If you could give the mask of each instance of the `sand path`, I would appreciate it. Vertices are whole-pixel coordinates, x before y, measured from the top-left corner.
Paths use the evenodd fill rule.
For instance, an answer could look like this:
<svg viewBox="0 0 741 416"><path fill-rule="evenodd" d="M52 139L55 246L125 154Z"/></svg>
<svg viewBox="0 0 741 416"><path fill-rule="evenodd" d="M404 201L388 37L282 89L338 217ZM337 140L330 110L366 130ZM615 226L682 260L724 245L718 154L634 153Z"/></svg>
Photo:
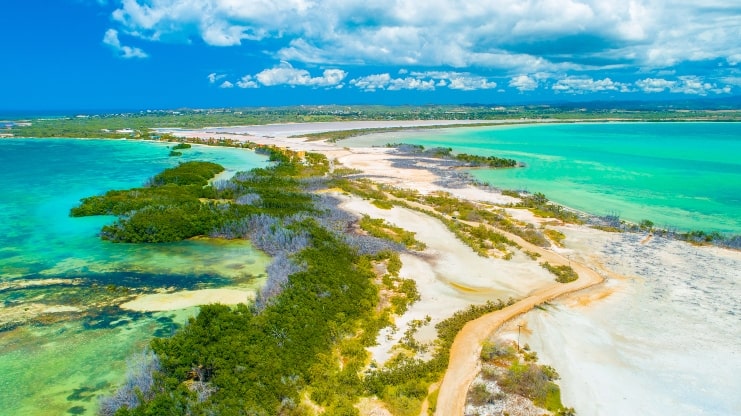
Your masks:
<svg viewBox="0 0 741 416"><path fill-rule="evenodd" d="M483 342L498 328L509 320L530 310L537 305L550 301L558 297L593 286L600 283L604 280L600 274L581 263L569 260L558 254L534 245L516 236L491 227L521 245L524 249L539 253L542 259L556 265L562 265L569 264L579 274L579 280L566 284L555 283L547 287L534 291L531 295L504 309L483 316L466 324L456 337L450 351L450 358L448 367L441 383L435 415L442 416L463 415L467 393L470 385L480 370L480 362L479 358Z"/></svg>

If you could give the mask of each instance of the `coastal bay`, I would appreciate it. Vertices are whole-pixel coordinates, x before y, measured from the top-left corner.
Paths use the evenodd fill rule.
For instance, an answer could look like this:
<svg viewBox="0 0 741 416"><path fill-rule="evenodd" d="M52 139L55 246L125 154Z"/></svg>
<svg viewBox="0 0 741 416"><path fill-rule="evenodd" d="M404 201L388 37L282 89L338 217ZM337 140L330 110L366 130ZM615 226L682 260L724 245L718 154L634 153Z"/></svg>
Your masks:
<svg viewBox="0 0 741 416"><path fill-rule="evenodd" d="M426 162L413 156L396 154L393 149L347 146L343 143L312 142L290 137L297 127L290 126L278 126L276 132L263 132L264 136L223 131L184 131L176 133L185 137L222 138L288 147L301 151L315 151L326 155L340 166L354 169L376 182L407 189L412 188L424 194L444 191L464 200L506 206L513 201L510 196L503 195L495 190L478 188L469 184L452 187L450 181L440 177L457 171L418 165ZM546 283L547 277L535 262L528 265L525 256L516 255L512 261L497 261L491 265L501 270L501 275L487 277L483 274L472 281L470 274L460 267L455 267L443 256L432 258L403 256L402 277L416 279L420 285L424 285L423 300L397 319L400 325L412 324L429 314L434 323L443 320L452 310L436 308L434 302L446 293L462 305L479 304L490 298L514 295L520 297ZM558 230L565 235L564 246L553 246L552 250L565 262L575 260L597 270L607 278L606 287L610 287L613 281L634 274L643 279L651 279L659 287L666 283L662 281L663 267L622 269L616 263L632 246L640 247L644 238L649 244L659 244L653 263L671 265L672 258L659 255L665 246L663 237L656 236L651 239L644 235L629 233L614 235L622 237L610 239L612 234L589 229L582 225L558 225L534 216L525 210L507 208L508 212L519 220ZM444 246L449 239L424 222L428 220L404 214L397 209L387 212L355 200L346 204L347 209L359 213L369 213L386 219L402 227L417 230L421 238L430 243L437 241ZM579 389L579 377L592 377L595 373L574 374L568 367L550 359L547 342L552 336L543 336L541 344L530 338L532 347L564 374L563 384L565 404L579 408L586 408L584 403L599 397L596 393ZM712 256L705 255L700 258L714 263L721 283L719 291L734 285L735 260L728 262ZM399 338L400 333L387 333L379 338L380 344L372 353L379 363L389 356ZM584 229L613 244L612 251L603 248L598 259L593 251L593 245L584 243ZM681 255L691 249L703 253L714 250L724 254L730 251L709 247L693 247L686 243L674 241L670 245ZM695 267L673 284L681 284L692 279L701 271ZM529 284L506 278L515 270L530 278ZM421 342L428 342L434 338L434 333L423 329L418 337ZM558 328L560 324L555 322L539 328L538 334L550 334L549 329ZM390 133L377 141L385 143L397 141L397 133ZM320 131L326 126L320 124L308 126L309 130ZM673 299L660 299L655 308L662 309L662 303ZM596 320L594 325L618 325ZM335 128L353 127L352 123L345 123ZM662 352L660 344L651 351ZM568 322L562 313L557 319ZM599 305L600 296L596 296L595 305ZM732 408L736 405L731 402L726 405ZM535 321L528 326L538 327ZM381 341L389 335L389 341ZM425 237L425 232L434 234ZM640 376L650 378L647 373ZM650 320L643 323L650 325Z"/></svg>
<svg viewBox="0 0 741 416"><path fill-rule="evenodd" d="M382 146L387 143L401 142L432 147L451 147L457 152L513 158L527 165L522 169L478 169L470 172L474 178L499 188L544 193L555 202L595 215L614 215L635 223L648 218L658 227L683 231L699 230L741 235L741 220L737 214L741 201L741 164L736 156L741 153L741 123L670 122L658 123L611 122L603 123L534 124L530 125L412 131L362 136L340 142L345 146Z"/></svg>
<svg viewBox="0 0 741 416"><path fill-rule="evenodd" d="M139 186L161 170L187 160L200 159L214 160L224 164L228 174L264 164L267 158L246 150L195 146L180 157L168 157L170 144L126 140L35 139L3 139L0 143L0 162L4 167L0 175L5 196L0 203L0 231L5 236L0 252L0 319L3 329L0 333L0 386L6 393L0 399L0 405L5 411L17 414L56 415L72 410L78 414L95 414L99 396L116 386L126 370L126 359L146 345L152 337L168 335L197 312L197 308L170 307L140 308L136 311L119 309L117 305L145 293L176 294L180 291L207 288L229 287L243 294L242 301L250 297L263 280L268 258L245 241L232 242L203 239L164 244L125 245L102 241L98 235L102 226L115 221L112 216L81 218L70 217L69 212L82 198L116 188Z"/></svg>

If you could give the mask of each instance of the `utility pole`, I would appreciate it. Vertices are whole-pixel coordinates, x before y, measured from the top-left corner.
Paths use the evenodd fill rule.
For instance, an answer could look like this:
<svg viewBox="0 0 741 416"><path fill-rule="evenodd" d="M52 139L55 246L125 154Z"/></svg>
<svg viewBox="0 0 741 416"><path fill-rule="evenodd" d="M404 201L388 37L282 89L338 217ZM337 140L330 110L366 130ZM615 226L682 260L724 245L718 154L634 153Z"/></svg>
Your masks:
<svg viewBox="0 0 741 416"><path fill-rule="evenodd" d="M518 324L518 332L517 343L517 347L518 353L520 350L520 335L522 324Z"/></svg>

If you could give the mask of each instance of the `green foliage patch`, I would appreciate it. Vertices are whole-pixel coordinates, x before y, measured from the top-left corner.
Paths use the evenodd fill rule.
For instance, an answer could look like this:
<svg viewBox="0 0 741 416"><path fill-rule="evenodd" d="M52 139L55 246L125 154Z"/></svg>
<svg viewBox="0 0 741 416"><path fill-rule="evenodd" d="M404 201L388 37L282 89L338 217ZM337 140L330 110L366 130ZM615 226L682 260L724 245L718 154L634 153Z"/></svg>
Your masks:
<svg viewBox="0 0 741 416"><path fill-rule="evenodd" d="M500 300L496 302L490 301L482 305L472 305L435 325L439 336L435 342L432 358L427 361L400 356L392 360L383 368L368 372L365 379L365 384L368 392L377 396L389 405L391 411L399 415L409 415L418 414L422 402L427 395L430 384L439 380L448 366L450 348L456 336L465 324L488 313L496 311L514 303L511 298L507 303Z"/></svg>
<svg viewBox="0 0 741 416"><path fill-rule="evenodd" d="M537 355L533 352L529 352L527 346L522 350L518 351L513 342L485 342L482 348L481 358L485 364L483 374L485 378L496 381L503 392L509 394L515 394L530 399L535 405L560 415L574 414L573 409L564 407L561 401L560 387L554 382L560 378L555 369L547 365L537 365ZM477 389L475 385L469 393L469 400L478 405L494 402L503 398L494 396L479 384Z"/></svg>
<svg viewBox="0 0 741 416"><path fill-rule="evenodd" d="M549 201L543 193L538 192L524 197L521 196L521 202L517 205L520 207L527 208L537 216L545 218L555 218L568 223L580 224L583 223L582 219L574 212L564 209L562 206L550 203Z"/></svg>
<svg viewBox="0 0 741 416"><path fill-rule="evenodd" d="M568 283L574 281L578 279L578 275L571 266L565 265L554 266L547 262L542 262L541 266L556 276L556 281L560 283Z"/></svg>
<svg viewBox="0 0 741 416"><path fill-rule="evenodd" d="M392 225L382 219L372 218L366 215L359 221L359 226L371 235L380 238L389 240L401 244L410 249L420 251L425 249L426 245L415 238L415 233L403 229L403 228Z"/></svg>
<svg viewBox="0 0 741 416"><path fill-rule="evenodd" d="M77 217L96 215L115 215L120 217L114 224L103 227L101 234L102 238L117 242L144 243L154 243L178 241L192 237L207 234L224 219L225 215L215 203L202 202L201 199L215 196L213 188L207 185L209 179L223 170L222 166L209 162L194 161L181 164L177 167L165 170L151 179L149 186L135 189L109 191L103 195L84 198L80 205L71 209L70 215Z"/></svg>

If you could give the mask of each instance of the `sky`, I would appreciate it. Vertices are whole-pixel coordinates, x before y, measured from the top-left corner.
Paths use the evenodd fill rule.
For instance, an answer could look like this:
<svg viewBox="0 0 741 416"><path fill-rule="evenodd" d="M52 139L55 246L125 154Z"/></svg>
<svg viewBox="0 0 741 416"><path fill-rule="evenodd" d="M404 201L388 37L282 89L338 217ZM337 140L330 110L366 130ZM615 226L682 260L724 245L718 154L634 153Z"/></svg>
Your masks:
<svg viewBox="0 0 741 416"><path fill-rule="evenodd" d="M741 96L741 0L255 0L0 0L0 110L123 110L333 104L508 104L558 102L713 99Z"/></svg>

